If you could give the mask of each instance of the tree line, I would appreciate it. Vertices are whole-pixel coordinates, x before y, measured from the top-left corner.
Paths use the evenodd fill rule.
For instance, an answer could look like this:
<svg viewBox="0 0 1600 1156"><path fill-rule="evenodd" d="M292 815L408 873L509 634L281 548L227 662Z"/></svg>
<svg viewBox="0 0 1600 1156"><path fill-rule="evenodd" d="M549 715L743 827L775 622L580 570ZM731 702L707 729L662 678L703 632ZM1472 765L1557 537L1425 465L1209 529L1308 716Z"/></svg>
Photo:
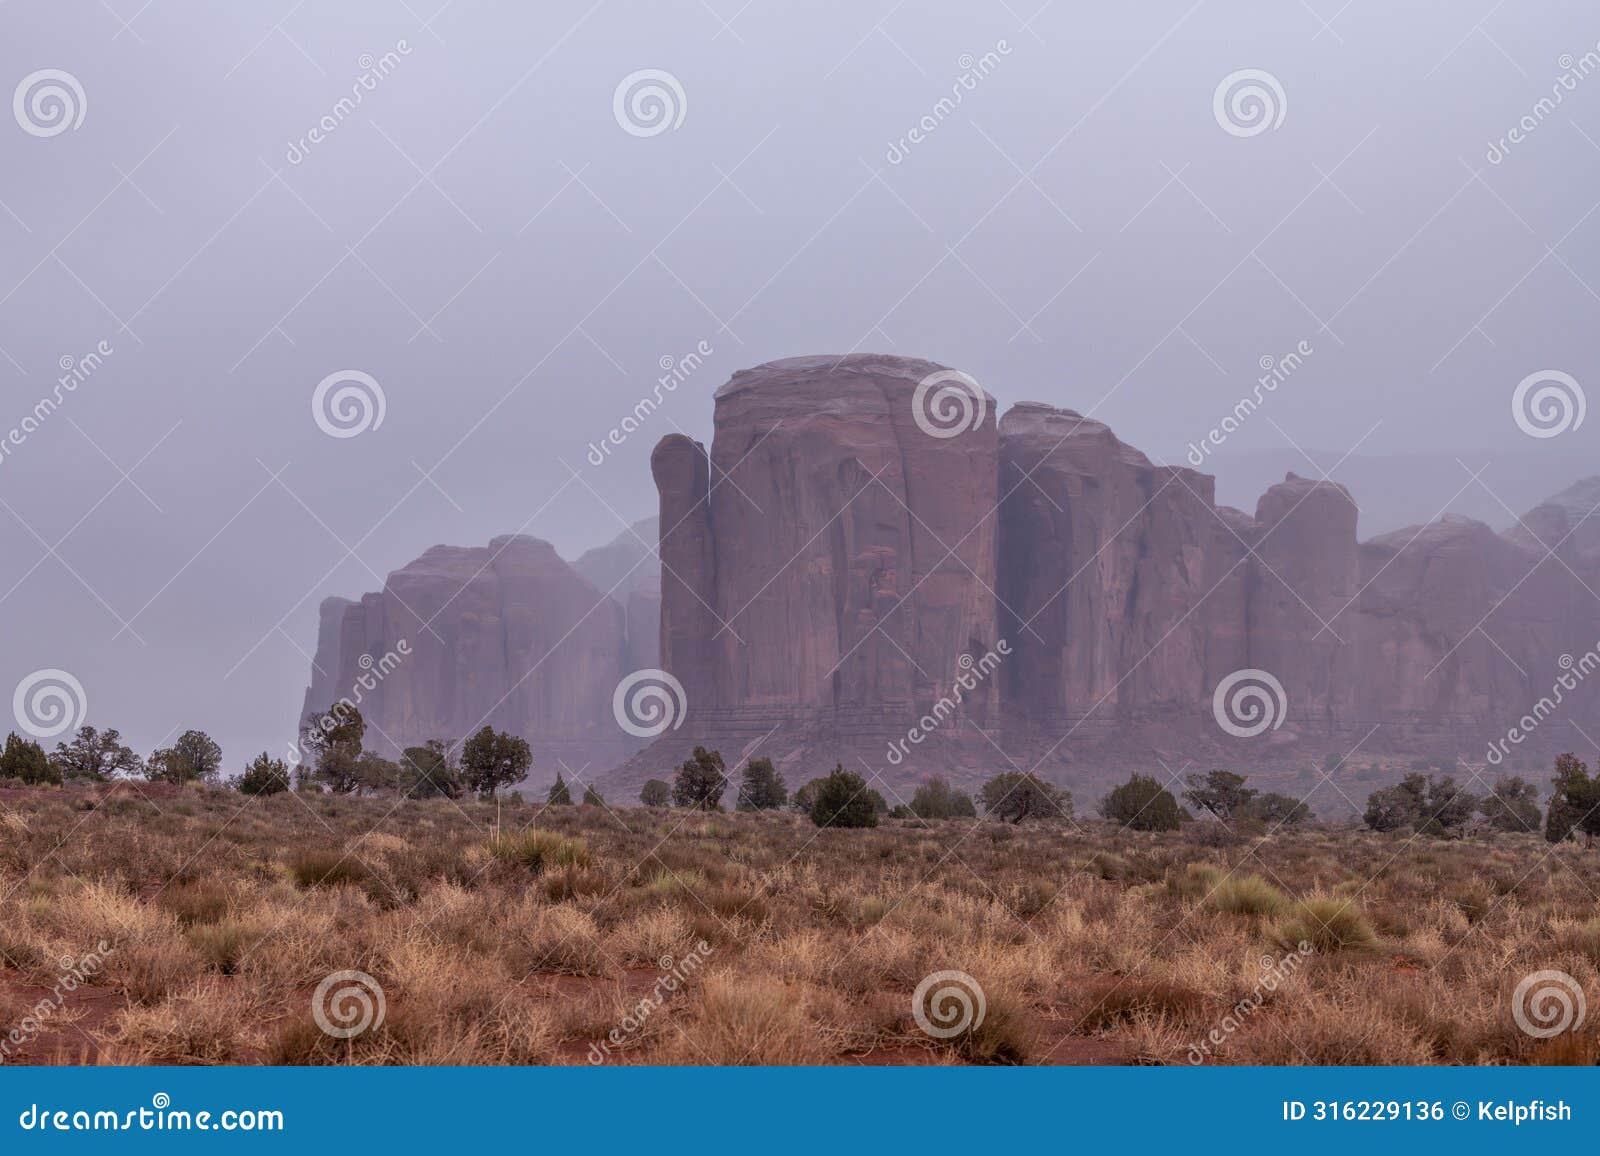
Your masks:
<svg viewBox="0 0 1600 1156"><path fill-rule="evenodd" d="M1457 783L1452 775L1412 771L1394 786L1377 790L1370 794L1362 820L1374 831L1408 830L1452 839L1476 831L1542 833L1547 841L1558 844L1581 833L1589 846L1600 831L1600 774L1591 775L1588 766L1569 751L1554 759L1553 791L1542 808L1537 786L1518 775L1499 775L1488 794L1478 795Z"/></svg>
<svg viewBox="0 0 1600 1156"><path fill-rule="evenodd" d="M367 726L357 707L341 702L325 712L308 716L302 726L298 760L276 758L264 750L237 775L224 778L221 746L201 730L186 730L175 742L143 758L123 742L119 731L86 725L47 754L40 743L10 733L0 754L0 779L17 779L29 786L136 779L180 785L193 782L229 787L247 795L271 795L291 788L340 794L398 793L415 798L437 797L456 798L470 793L488 797L525 777L533 763L526 739L485 726L458 745L446 739L433 739L405 749L396 761L364 748Z"/></svg>
<svg viewBox="0 0 1600 1156"><path fill-rule="evenodd" d="M406 748L396 761L364 748L367 725L355 706L344 701L303 721L299 764L261 752L237 775L223 779L223 750L207 733L193 728L142 758L122 741L119 730L86 725L47 753L41 744L10 732L0 753L0 777L35 786L138 778L177 785L193 782L229 787L247 795L269 795L292 788L341 794L398 793L411 798L488 796L525 778L533 764L527 740L486 725L459 744L439 738ZM1487 794L1474 794L1451 776L1413 769L1399 783L1371 792L1362 817L1367 828L1381 832L1408 830L1449 839L1473 832L1540 832L1553 844L1582 834L1590 846L1600 831L1600 776L1569 751L1554 760L1553 792L1542 808L1538 788L1520 775L1501 775ZM792 792L770 758L748 759L733 797L735 811L793 810L807 815L819 827L875 827L881 817L928 820L977 817L980 805L987 818L1018 824L1031 819L1070 819L1074 814L1072 794L1028 772L1005 772L988 779L973 798L937 775L918 785L908 802L892 806L861 776L838 765L830 774L810 780ZM1306 802L1250 787L1245 775L1217 769L1185 778L1182 800L1153 776L1135 773L1098 801L1099 815L1130 830L1174 831L1200 813L1249 829L1299 825L1315 818ZM731 781L721 752L697 746L670 781L650 779L639 793L642 805L719 811ZM548 805L573 805L572 789L559 772L545 799ZM583 804L605 805L593 785L583 787ZM1418 762L1413 767L1444 767L1450 764Z"/></svg>

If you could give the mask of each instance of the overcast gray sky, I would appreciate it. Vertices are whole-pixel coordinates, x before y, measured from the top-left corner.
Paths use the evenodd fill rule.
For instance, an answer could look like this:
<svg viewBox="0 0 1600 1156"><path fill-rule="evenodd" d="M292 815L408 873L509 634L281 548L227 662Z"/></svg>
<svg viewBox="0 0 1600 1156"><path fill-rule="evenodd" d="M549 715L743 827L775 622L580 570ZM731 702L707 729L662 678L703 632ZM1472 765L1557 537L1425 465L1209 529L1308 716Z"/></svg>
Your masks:
<svg viewBox="0 0 1600 1156"><path fill-rule="evenodd" d="M204 726L224 744L230 765L291 738L323 596L358 594L435 542L476 544L517 529L552 540L570 557L656 508L646 463L655 440L674 429L708 437L712 391L737 368L784 356L863 349L918 355L967 370L1004 402L1033 398L1093 413L1156 458L1176 462L1253 387L1262 359L1312 349L1257 413L1206 457L1226 499L1243 503L1283 464L1415 454L1405 510L1457 507L1497 521L1592 468L1600 417L1551 438L1529 438L1512 419L1512 391L1530 373L1557 369L1589 384L1600 334L1600 75L1581 75L1600 35L1592 3L1253 3L659 2L254 3L10 0L0 10L0 89L24 88L0 129L0 431L15 427L55 390L62 361L112 351L0 460L0 686L47 667L70 670L87 690L90 723L119 726L143 753L178 727ZM318 383L341 369L370 374L384 396L383 423L349 438L325 434L310 408ZM587 454L662 372L702 342L712 350L664 407L597 467ZM1245 69L1271 74L1266 129L1213 100L1224 78ZM666 123L614 99L624 78L646 68L670 74ZM1487 152L1526 116L1533 127L1492 163ZM33 90L54 87L75 108L32 104Z"/></svg>

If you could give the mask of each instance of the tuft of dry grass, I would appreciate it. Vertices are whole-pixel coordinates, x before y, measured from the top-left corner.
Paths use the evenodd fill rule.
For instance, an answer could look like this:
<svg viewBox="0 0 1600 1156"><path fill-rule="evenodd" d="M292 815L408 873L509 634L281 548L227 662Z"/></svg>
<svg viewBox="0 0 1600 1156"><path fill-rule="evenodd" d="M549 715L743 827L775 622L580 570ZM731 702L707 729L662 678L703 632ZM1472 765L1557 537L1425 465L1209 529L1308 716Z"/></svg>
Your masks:
<svg viewBox="0 0 1600 1156"><path fill-rule="evenodd" d="M1220 880L1211 893L1209 903L1218 910L1229 914L1249 916L1275 916L1289 906L1289 900L1283 893L1258 874L1234 874Z"/></svg>
<svg viewBox="0 0 1600 1156"><path fill-rule="evenodd" d="M323 848L306 848L295 854L288 864L290 875L300 887L332 887L362 884L370 874L360 859L351 851L342 852Z"/></svg>
<svg viewBox="0 0 1600 1156"><path fill-rule="evenodd" d="M1301 950L1300 944L1308 944L1311 950L1322 954L1353 950L1368 950L1377 946L1377 937L1361 911L1352 900L1329 895L1312 895L1295 904L1290 914L1278 925L1273 934L1273 942L1281 949L1287 951Z"/></svg>
<svg viewBox="0 0 1600 1156"><path fill-rule="evenodd" d="M777 981L755 978L737 981L720 976L707 979L693 999L693 1005L679 1025L679 1035L665 1046L665 1062L713 1065L795 1065L821 1063L828 1057L821 1035L805 1013L805 991Z"/></svg>
<svg viewBox="0 0 1600 1156"><path fill-rule="evenodd" d="M489 842L490 853L496 858L519 863L535 874L554 868L587 868L591 862L586 840L569 838L548 830L532 829L513 834L502 834Z"/></svg>

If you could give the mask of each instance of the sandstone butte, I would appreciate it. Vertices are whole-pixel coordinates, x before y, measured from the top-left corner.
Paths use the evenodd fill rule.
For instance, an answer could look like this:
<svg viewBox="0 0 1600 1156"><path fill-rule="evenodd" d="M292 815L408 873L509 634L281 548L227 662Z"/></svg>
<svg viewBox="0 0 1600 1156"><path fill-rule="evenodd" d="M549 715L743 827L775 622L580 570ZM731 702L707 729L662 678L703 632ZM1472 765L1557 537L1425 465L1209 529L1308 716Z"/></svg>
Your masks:
<svg viewBox="0 0 1600 1156"><path fill-rule="evenodd" d="M500 538L481 548L434 547L358 601L325 600L306 712L326 707L405 638L412 652L361 695L371 745L390 752L429 737L459 738L483 721L524 735L534 747L536 784L565 767L629 797L647 777L666 777L697 743L721 749L730 767L754 752L772 758L793 785L840 764L892 786L942 773L965 785L1016 767L1072 784L1107 766L1191 760L1194 769L1322 759L1324 753L1459 755L1476 762L1565 677L1576 684L1512 755L1568 749L1600 714L1600 677L1584 682L1600 630L1600 477L1585 480L1527 513L1506 533L1454 515L1358 542L1356 502L1342 485L1291 475L1262 495L1253 514L1215 504L1213 477L1182 466L1156 465L1097 420L1027 401L1003 413L983 394L982 415L953 436L932 436L916 419L917 384L947 367L899 356L792 358L739 372L716 393L711 451L684 435L664 437L651 456L660 514L570 564L537 538ZM684 714L650 745L617 724L612 695L628 673L659 666L684 686ZM1217 684L1246 668L1269 672L1283 688L1276 726L1239 738L1220 727L1212 707Z"/></svg>

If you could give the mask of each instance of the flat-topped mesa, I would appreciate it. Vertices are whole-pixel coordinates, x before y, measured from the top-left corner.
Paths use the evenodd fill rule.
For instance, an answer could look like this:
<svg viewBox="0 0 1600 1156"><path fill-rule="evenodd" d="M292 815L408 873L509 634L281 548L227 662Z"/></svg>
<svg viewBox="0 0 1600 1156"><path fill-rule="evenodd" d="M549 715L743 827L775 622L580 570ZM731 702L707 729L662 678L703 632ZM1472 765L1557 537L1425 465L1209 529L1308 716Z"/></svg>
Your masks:
<svg viewBox="0 0 1600 1156"><path fill-rule="evenodd" d="M741 371L717 391L711 451L680 435L662 439L651 459L660 493L663 561L662 665L685 685L691 719L720 713L771 714L775 720L828 717L836 724L904 732L920 711L950 691L965 665L995 647L996 433L992 399L966 389L970 418L956 431L939 427L959 398L936 399L951 370L930 362L879 355L793 358ZM966 717L985 718L994 713L998 688L990 682L963 694Z"/></svg>
<svg viewBox="0 0 1600 1156"><path fill-rule="evenodd" d="M349 695L368 723L365 746L390 757L429 738L459 740L486 724L524 736L533 746L538 777L560 759L575 768L587 761L609 766L639 746L611 722L610 697L628 667L627 607L587 581L545 541L521 535L495 538L485 547L436 546L389 575L381 591L365 594L358 602L324 601L312 684L306 696L305 712L326 710L335 700Z"/></svg>
<svg viewBox="0 0 1600 1156"><path fill-rule="evenodd" d="M1195 612L1209 588L1207 562L1216 532L1212 478L1183 467L1156 466L1142 453L1120 441L1107 426L1072 411L1023 402L1007 411L1000 424L1000 590L1002 628L1019 654L1003 679L1008 707L1041 726L1088 718L1076 725L1098 734L1139 714L1190 712L1201 696L1209 618Z"/></svg>

